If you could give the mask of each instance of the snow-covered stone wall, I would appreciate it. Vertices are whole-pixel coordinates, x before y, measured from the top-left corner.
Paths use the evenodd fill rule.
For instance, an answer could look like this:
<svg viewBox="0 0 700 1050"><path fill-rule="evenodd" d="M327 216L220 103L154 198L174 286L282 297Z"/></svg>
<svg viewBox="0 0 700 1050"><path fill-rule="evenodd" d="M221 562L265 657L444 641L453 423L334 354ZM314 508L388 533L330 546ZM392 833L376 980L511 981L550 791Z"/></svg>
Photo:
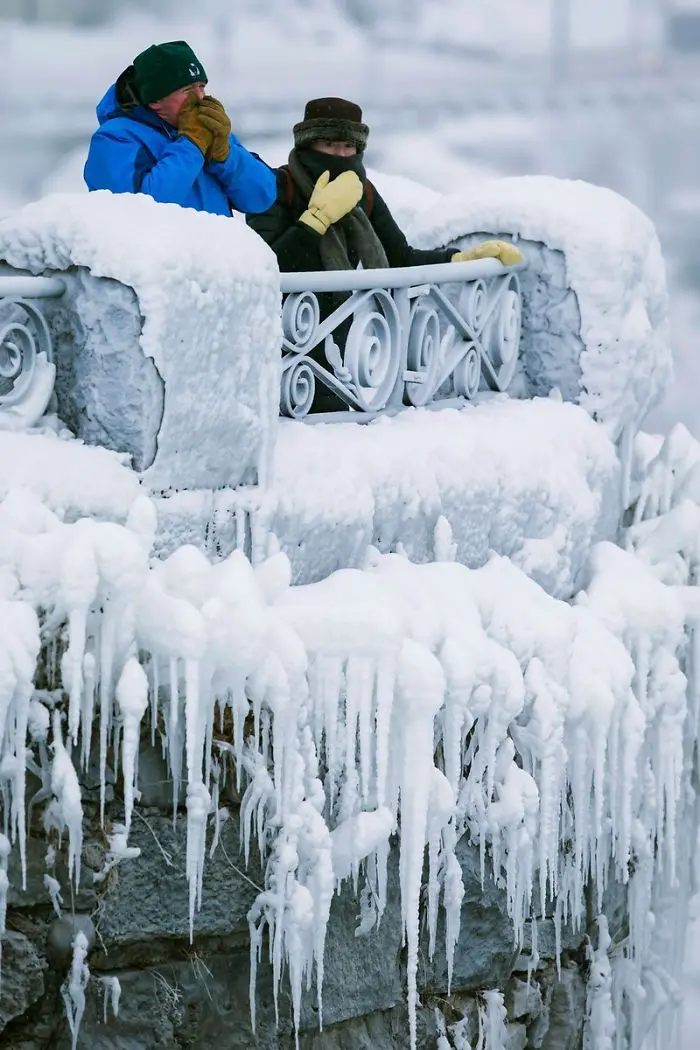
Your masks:
<svg viewBox="0 0 700 1050"><path fill-rule="evenodd" d="M663 442L631 434L668 373L662 276L645 222L625 210L605 247L602 287L595 287L594 240L579 227L551 244L542 193L539 218L521 229L486 207L472 230L519 233L565 256L568 304L576 296L580 375L568 386L574 354L558 362L551 342L538 351L560 394L522 402L494 396L460 410L414 410L367 425L312 426L277 420L278 287L271 253L236 223L180 214L137 199L93 197L41 203L0 226L0 256L23 270L66 273L69 296L53 317L67 358L58 394L84 421L113 411L110 348L139 333L140 350L122 357L156 426L137 428L139 408L131 406L133 448L110 451L77 441L54 416L30 433L0 433L0 927L4 929L0 999L1 1037L14 1048L169 1050L198 1044L304 1050L640 1050L647 1031L666 1032L690 882L698 705L700 447L680 429ZM110 378L103 395L75 396L75 375L86 383L95 359ZM614 301L605 290L623 242L631 252ZM229 336L241 372L224 368ZM459 204L448 238L465 235Z"/></svg>
<svg viewBox="0 0 700 1050"><path fill-rule="evenodd" d="M647 412L660 400L672 374L664 264L653 223L634 205L611 190L586 183L538 176L483 181L463 193L440 197L412 214L405 187L398 188L412 241L423 247L455 243L466 247L487 236L505 236L518 240L530 264L521 276L524 298L522 357L525 395L546 394L555 386L567 400L575 400L617 437L628 423L637 429ZM391 180L383 188L391 202Z"/></svg>
<svg viewBox="0 0 700 1050"><path fill-rule="evenodd" d="M0 259L23 272L66 275L67 298L45 308L56 337L58 413L79 437L129 454L151 489L216 488L261 482L269 473L279 394L280 296L275 258L263 242L242 223L154 202L150 197L101 193L85 195L55 195L7 216L0 225Z"/></svg>

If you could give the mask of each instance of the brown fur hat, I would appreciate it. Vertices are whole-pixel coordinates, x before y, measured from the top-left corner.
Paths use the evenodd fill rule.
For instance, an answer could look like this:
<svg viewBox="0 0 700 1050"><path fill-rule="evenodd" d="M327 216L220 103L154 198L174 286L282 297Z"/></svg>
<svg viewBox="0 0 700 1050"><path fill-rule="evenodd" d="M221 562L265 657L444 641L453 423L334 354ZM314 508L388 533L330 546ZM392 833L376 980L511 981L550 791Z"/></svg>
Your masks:
<svg viewBox="0 0 700 1050"><path fill-rule="evenodd" d="M362 110L358 105L343 99L330 97L311 100L306 105L303 120L295 125L293 129L295 149L311 146L314 141L320 140L353 142L359 154L363 152L366 146L370 128L362 122Z"/></svg>

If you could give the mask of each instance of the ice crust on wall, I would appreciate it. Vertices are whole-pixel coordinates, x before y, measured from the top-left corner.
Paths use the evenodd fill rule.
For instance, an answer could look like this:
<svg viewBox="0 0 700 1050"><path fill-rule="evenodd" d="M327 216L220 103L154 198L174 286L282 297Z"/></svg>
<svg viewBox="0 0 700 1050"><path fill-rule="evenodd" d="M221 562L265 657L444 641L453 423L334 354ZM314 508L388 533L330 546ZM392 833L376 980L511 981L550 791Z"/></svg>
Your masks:
<svg viewBox="0 0 700 1050"><path fill-rule="evenodd" d="M0 258L19 270L42 273L84 268L95 278L110 278L134 289L142 322L140 345L144 357L151 358L165 389L154 460L145 473L149 484L159 489L234 486L246 480L264 480L268 473L278 409L279 349L281 338L278 271L274 255L259 237L240 222L156 202L143 195L116 195L103 191L89 194L53 195L23 208L0 221ZM83 322L89 337L101 342L96 354L119 351L119 346L104 347L100 327L88 313ZM134 339L127 324L125 340Z"/></svg>
<svg viewBox="0 0 700 1050"><path fill-rule="evenodd" d="M483 876L505 884L516 944L522 940L525 920L554 906L555 925L587 923L587 898L599 911L608 878L630 885L630 938L613 952L608 974L603 926L595 963L599 984L589 995L590 1021L607 1031L610 995L641 1033L660 1004L649 962L648 913L676 885L674 922L681 922L687 879L686 847L692 747L699 715L694 626L700 614L700 593L696 587L700 525L700 447L680 429L655 453L642 441L634 484L634 507L622 547L604 541L591 547L584 587L571 604L551 596L508 558L495 556L477 570L454 562L449 522L441 522L436 561L424 564L369 548L363 569L343 569L314 584L292 587L290 562L270 535L266 557L253 566L240 550L214 563L195 547L181 547L166 561L149 558L156 526L153 502L141 495L132 502L124 525L85 517L68 524L29 489L10 489L0 504L0 760L6 833L22 857L25 849L25 746L50 795L44 824L62 843L77 881L82 837L82 808L76 771L97 747L103 785L117 752L124 779L126 833L138 785L137 749L141 725L151 723L165 750L174 781L186 780L190 922L199 904L207 849L216 847L221 778L235 777L244 792L241 813L245 856L258 849L265 864L265 888L250 916L254 958L267 927L276 988L286 972L298 1015L302 981L314 974L322 1011L323 948L331 900L338 883L349 878L360 885L363 929L379 922L386 902L387 851L400 852L401 910L407 945L409 1006L414 1009L422 871L426 855L430 871L425 918L434 944L439 907L445 908L448 967L458 935L462 882L454 847L464 833L481 846ZM32 681L43 642L57 640L42 657L54 688L35 695ZM501 1031L494 998L493 1031ZM118 852L128 858L126 834ZM620 1025L616 1046L626 1047Z"/></svg>
<svg viewBox="0 0 700 1050"><path fill-rule="evenodd" d="M585 349L581 353L579 402L598 420L608 425L616 436L630 423L637 429L646 412L658 402L671 378L672 366L668 328L664 262L653 223L634 205L611 190L583 182L540 176L496 179L472 185L462 193L443 197L430 208L421 210L406 230L413 242L422 247L463 241L469 235L504 235L543 245L564 255L568 286L575 292L580 312L580 334ZM555 355L541 364L556 370L560 367Z"/></svg>
<svg viewBox="0 0 700 1050"><path fill-rule="evenodd" d="M369 543L386 552L402 548L413 561L431 561L435 555L437 523L441 516L450 521L457 560L474 568L484 563L492 551L509 556L553 595L568 598L579 585L590 545L600 539L616 539L620 513L620 464L609 436L581 408L552 399L519 401L503 398L458 410L410 410L363 427L345 424L311 426L282 419L277 440L271 524L292 564L295 582L312 582L341 567L361 566Z"/></svg>

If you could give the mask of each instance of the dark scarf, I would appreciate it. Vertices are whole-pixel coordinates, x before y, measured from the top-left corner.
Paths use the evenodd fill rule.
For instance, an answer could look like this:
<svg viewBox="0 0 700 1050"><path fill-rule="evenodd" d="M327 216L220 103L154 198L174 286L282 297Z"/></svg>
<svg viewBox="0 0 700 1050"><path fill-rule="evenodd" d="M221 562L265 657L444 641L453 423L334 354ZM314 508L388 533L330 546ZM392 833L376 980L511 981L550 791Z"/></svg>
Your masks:
<svg viewBox="0 0 700 1050"><path fill-rule="evenodd" d="M383 246L360 202L347 216L331 226L321 238L320 251L323 270L345 270L357 268L350 259L349 247L365 269L389 267L389 263ZM291 177L307 203L310 198L316 181L324 171L328 170L332 179L347 170L354 170L364 184L366 176L361 154L345 158L325 154L309 148L292 150L289 156L288 166Z"/></svg>

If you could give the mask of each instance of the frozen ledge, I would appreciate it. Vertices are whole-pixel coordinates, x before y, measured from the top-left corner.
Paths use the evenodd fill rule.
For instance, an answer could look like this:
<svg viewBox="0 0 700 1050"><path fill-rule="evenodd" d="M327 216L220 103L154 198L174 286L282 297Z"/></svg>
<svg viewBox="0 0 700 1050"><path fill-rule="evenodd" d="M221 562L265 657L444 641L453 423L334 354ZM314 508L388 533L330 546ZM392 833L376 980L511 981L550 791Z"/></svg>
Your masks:
<svg viewBox="0 0 700 1050"><path fill-rule="evenodd" d="M294 415L309 379L304 356L306 329L288 342L304 310L285 309L285 381L280 396L281 284L275 258L265 244L243 224L134 196L101 194L47 197L0 222L0 258L21 273L61 275L66 293L44 307L55 340L59 415L81 439L128 454L152 491L220 489L268 485L281 407ZM535 177L497 180L470 189L469 194L442 197L407 224L412 241L420 245L467 244L494 234L514 238L522 245L527 264L520 274L505 274L516 309L498 320L509 332L519 320L522 288L522 339L506 381L489 384L515 397L530 398L557 391L564 400L578 403L617 440L626 433L628 440L663 393L671 373L664 266L653 224L632 204L610 191L584 183ZM440 397L446 375L428 367L432 328L425 327L429 339L410 369L391 372L379 403L398 409L403 398L422 403L427 379L436 380ZM355 350L365 372L378 354L368 351L367 329ZM462 361L457 393L473 394ZM330 382L343 375L346 363L336 361ZM367 385L376 397L375 376Z"/></svg>
<svg viewBox="0 0 700 1050"><path fill-rule="evenodd" d="M450 557L473 568L484 564L492 552L507 556L552 594L560 598L574 594L592 542L616 537L620 513L620 466L613 443L580 407L550 399L519 401L496 398L476 406L438 411L415 410L362 427L346 424L309 426L291 421L282 422L277 447L274 493L276 504L272 527L290 559L296 582L317 581L340 567L361 566L369 544L384 552L400 550L419 563Z"/></svg>

